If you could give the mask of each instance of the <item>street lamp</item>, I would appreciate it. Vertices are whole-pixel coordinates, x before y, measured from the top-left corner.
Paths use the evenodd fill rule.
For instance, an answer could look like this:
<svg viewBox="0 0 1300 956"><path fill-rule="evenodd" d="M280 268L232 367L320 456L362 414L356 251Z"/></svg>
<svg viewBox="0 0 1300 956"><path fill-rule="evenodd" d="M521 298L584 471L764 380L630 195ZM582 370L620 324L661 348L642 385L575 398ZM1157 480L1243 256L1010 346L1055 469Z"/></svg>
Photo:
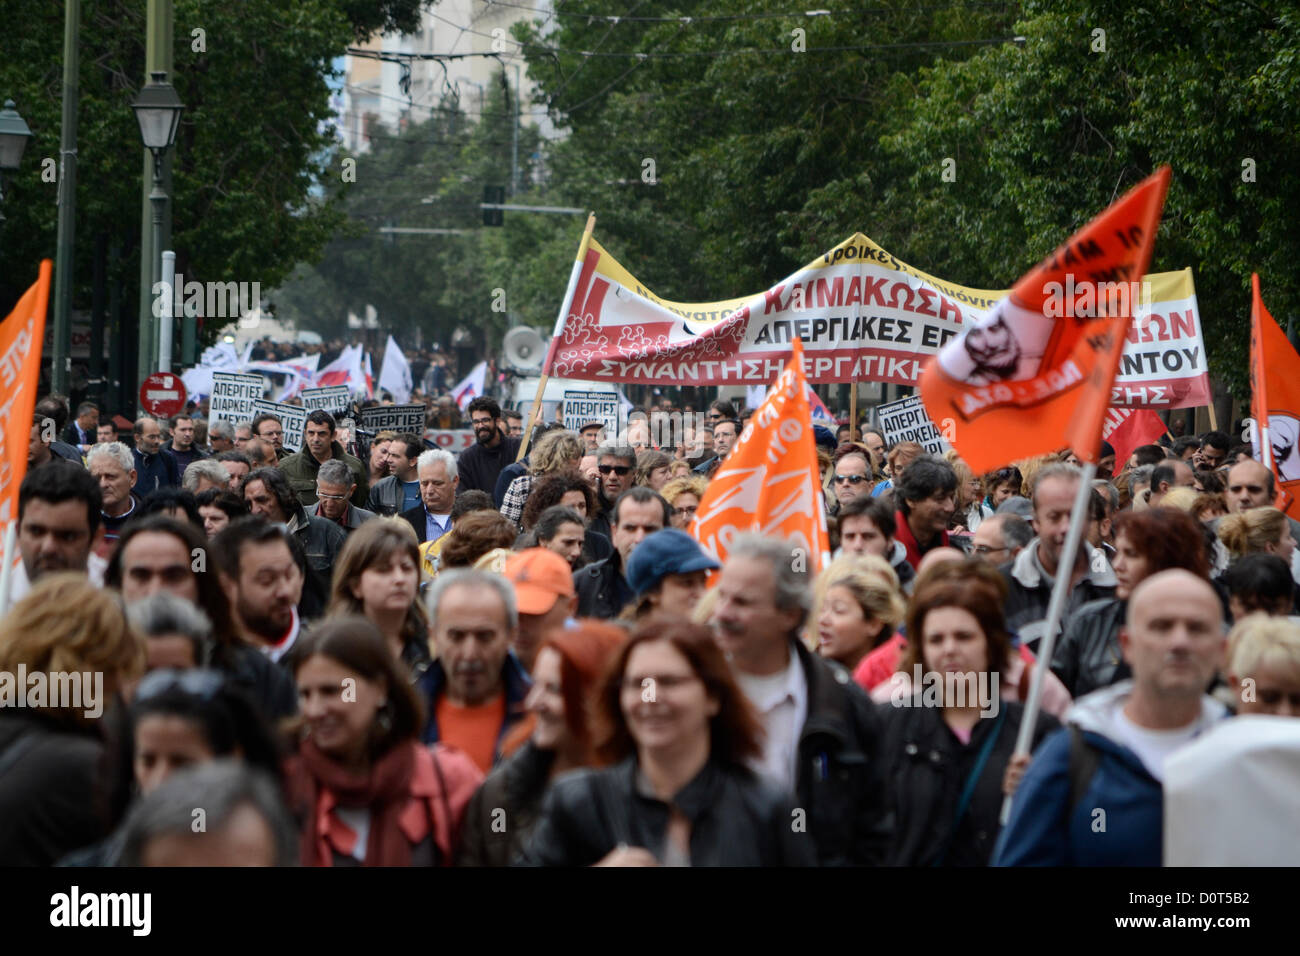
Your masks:
<svg viewBox="0 0 1300 956"><path fill-rule="evenodd" d="M145 85L132 105L139 125L143 142L153 155L153 174L152 187L149 197L152 210L152 223L151 290L156 289L161 280L162 228L167 195L163 188L162 167L164 155L174 144L183 107L173 86L166 81L166 71L152 71L150 82ZM151 356L145 354L140 357L142 367L150 361ZM164 310L164 316L170 316L171 312L170 308Z"/></svg>
<svg viewBox="0 0 1300 956"><path fill-rule="evenodd" d="M28 142L31 138L32 134L27 124L15 109L15 103L11 100L6 100L0 114L0 222L4 221L3 209L4 193L4 173L17 170Z"/></svg>

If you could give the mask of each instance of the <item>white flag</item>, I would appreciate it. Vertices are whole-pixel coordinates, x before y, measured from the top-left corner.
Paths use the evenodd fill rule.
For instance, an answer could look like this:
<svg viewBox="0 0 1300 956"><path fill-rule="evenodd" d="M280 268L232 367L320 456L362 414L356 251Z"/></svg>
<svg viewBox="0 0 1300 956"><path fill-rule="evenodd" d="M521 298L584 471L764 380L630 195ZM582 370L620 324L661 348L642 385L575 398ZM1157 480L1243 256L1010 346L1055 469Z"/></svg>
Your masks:
<svg viewBox="0 0 1300 956"><path fill-rule="evenodd" d="M394 403L400 405L408 402L412 389L412 377L409 363L391 335L388 337L378 384L381 389L387 389L392 396Z"/></svg>
<svg viewBox="0 0 1300 956"><path fill-rule="evenodd" d="M487 365L485 361L475 366L467 376L451 390L451 394L463 413L471 400L484 394L486 370Z"/></svg>

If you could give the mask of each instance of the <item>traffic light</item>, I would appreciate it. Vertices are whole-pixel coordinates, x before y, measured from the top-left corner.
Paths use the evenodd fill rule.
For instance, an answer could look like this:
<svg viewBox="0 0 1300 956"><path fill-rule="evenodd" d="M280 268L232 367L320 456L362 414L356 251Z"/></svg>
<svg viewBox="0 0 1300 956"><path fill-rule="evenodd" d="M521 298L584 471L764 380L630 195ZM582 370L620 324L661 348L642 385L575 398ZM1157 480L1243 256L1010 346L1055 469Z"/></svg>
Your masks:
<svg viewBox="0 0 1300 956"><path fill-rule="evenodd" d="M484 186L483 203L488 204L503 205L505 198L505 188L501 186ZM503 210L499 209L483 208L483 226L503 226Z"/></svg>

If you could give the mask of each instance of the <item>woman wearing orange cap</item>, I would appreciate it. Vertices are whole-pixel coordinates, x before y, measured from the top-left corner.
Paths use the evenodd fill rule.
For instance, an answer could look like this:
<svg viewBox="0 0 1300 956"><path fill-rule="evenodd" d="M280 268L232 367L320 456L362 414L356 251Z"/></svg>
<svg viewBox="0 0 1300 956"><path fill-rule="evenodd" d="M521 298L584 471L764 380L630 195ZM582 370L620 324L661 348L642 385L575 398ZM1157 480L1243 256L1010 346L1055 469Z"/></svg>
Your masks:
<svg viewBox="0 0 1300 956"><path fill-rule="evenodd" d="M557 774L596 763L587 716L589 696L608 662L625 640L625 632L615 626L595 621L584 621L575 628L553 630L539 648L533 668L533 686L524 704L530 715L510 732L502 748L506 755L472 798L466 813L459 864L474 866L509 866L532 831L546 789Z"/></svg>

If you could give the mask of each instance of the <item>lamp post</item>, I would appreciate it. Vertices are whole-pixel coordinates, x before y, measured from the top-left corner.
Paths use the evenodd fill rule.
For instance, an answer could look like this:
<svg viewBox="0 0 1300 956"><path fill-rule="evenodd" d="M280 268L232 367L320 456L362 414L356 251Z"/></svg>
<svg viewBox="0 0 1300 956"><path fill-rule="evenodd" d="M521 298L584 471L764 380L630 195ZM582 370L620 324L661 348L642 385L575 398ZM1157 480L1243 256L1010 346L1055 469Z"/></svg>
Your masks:
<svg viewBox="0 0 1300 956"><path fill-rule="evenodd" d="M149 197L152 210L152 222L151 291L156 290L161 278L162 231L165 206L168 198L163 186L163 157L174 144L182 112L184 108L173 86L166 81L166 71L152 71L150 82L145 85L132 105L139 125L144 146L152 152L153 162L152 188ZM146 367L150 360L152 348L147 348L140 355L140 378L149 375ZM170 316L171 308L163 311L163 316ZM143 314L140 321L147 321Z"/></svg>
<svg viewBox="0 0 1300 956"><path fill-rule="evenodd" d="M6 100L0 114L0 223L4 222L3 210L5 174L17 170L28 142L31 138L32 134L27 124L16 110L13 100Z"/></svg>

